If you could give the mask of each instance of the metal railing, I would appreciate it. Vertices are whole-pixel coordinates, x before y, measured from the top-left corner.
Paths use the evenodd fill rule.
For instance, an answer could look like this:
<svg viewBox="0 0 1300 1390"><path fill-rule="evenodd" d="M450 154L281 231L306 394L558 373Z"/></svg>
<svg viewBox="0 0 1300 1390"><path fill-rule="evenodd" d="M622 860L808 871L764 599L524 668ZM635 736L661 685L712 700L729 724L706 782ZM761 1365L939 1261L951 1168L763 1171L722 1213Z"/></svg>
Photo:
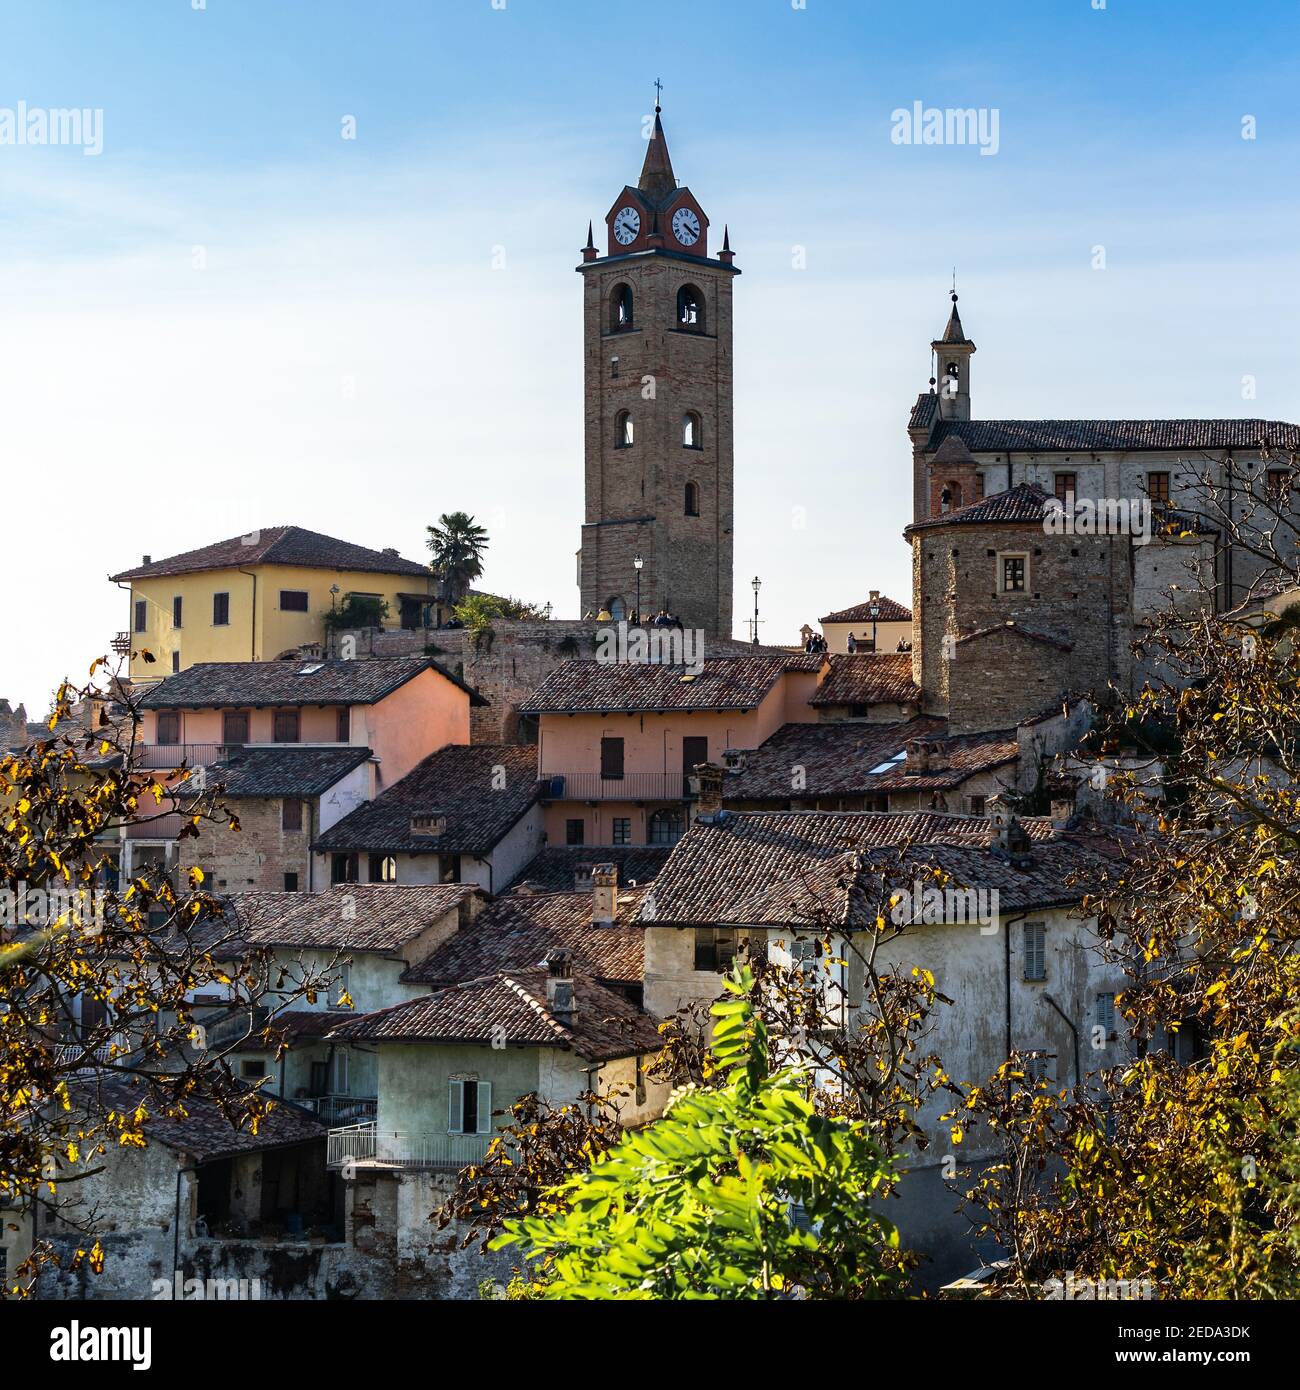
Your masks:
<svg viewBox="0 0 1300 1390"><path fill-rule="evenodd" d="M226 760L231 754L240 751L244 745L215 743L191 743L157 744L138 744L135 750L135 764L139 767L149 769L169 769L179 767L183 763L191 768L209 765Z"/></svg>
<svg viewBox="0 0 1300 1390"><path fill-rule="evenodd" d="M327 1139L327 1167L342 1168L351 1165L390 1168L436 1169L455 1171L482 1160L492 1140L493 1135L464 1135L381 1130L373 1122L330 1129Z"/></svg>
<svg viewBox="0 0 1300 1390"><path fill-rule="evenodd" d="M373 1124L377 1114L377 1098L336 1095L327 1095L299 1100L294 1103L313 1111L321 1121L331 1128L362 1128L367 1124Z"/></svg>
<svg viewBox="0 0 1300 1390"><path fill-rule="evenodd" d="M555 800L610 801L681 800L689 795L688 780L683 772L629 772L617 778L596 772L544 772L540 777L544 797Z"/></svg>

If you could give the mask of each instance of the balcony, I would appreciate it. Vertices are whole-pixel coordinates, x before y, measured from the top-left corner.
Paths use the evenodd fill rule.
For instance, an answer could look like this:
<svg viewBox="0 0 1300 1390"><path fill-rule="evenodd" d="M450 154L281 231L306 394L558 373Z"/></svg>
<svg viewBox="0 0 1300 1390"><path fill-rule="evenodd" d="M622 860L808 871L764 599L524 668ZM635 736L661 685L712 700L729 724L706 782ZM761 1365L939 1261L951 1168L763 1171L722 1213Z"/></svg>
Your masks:
<svg viewBox="0 0 1300 1390"><path fill-rule="evenodd" d="M372 1122L330 1129L327 1141L327 1167L338 1169L350 1164L371 1169L422 1169L454 1172L483 1159L492 1140L493 1135L465 1135L379 1130L376 1123Z"/></svg>
<svg viewBox="0 0 1300 1390"><path fill-rule="evenodd" d="M663 801L681 800L689 795L688 779L682 771L672 772L629 772L620 777L612 777L596 772L548 772L540 775L544 798L552 800L603 801Z"/></svg>
<svg viewBox="0 0 1300 1390"><path fill-rule="evenodd" d="M377 1098L336 1095L327 1095L296 1100L294 1103L314 1112L321 1121L332 1129L339 1128L359 1129L373 1124L377 1114Z"/></svg>
<svg viewBox="0 0 1300 1390"><path fill-rule="evenodd" d="M213 743L177 743L173 744L139 744L135 749L134 766L145 769L174 769L183 763L191 769L223 762L242 750L245 745Z"/></svg>

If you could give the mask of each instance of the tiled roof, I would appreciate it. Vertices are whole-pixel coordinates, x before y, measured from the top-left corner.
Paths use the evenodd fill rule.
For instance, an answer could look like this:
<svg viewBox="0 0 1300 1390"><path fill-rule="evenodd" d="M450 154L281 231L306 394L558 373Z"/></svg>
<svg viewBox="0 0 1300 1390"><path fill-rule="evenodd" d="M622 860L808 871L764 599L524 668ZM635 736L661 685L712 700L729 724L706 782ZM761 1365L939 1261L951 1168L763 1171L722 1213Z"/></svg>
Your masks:
<svg viewBox="0 0 1300 1390"><path fill-rule="evenodd" d="M1063 652L1069 652L1074 649L1071 644L1045 634L1037 633L1023 627L1014 620L1009 619L1001 623L990 625L959 637L954 645L958 646L997 634L1011 635L1016 637L1054 647Z"/></svg>
<svg viewBox="0 0 1300 1390"><path fill-rule="evenodd" d="M570 661L555 669L521 705L523 713L640 712L688 710L750 709L758 706L775 685L785 669L802 669L792 662L795 654L785 658L775 655L709 658L698 676L690 675L683 667L652 664L609 664L593 661Z"/></svg>
<svg viewBox="0 0 1300 1390"><path fill-rule="evenodd" d="M973 452L1012 451L1023 452L1208 449L1255 449L1265 446L1280 449L1300 448L1300 425L1259 419L1173 419L1095 420L1003 420L949 421L940 424L934 438L936 443L957 434Z"/></svg>
<svg viewBox="0 0 1300 1390"><path fill-rule="evenodd" d="M319 837L314 849L398 853L487 854L538 799L537 749L533 746L494 744L450 745L429 756L380 796L354 810ZM412 816L446 816L446 832L439 836L411 834Z"/></svg>
<svg viewBox="0 0 1300 1390"><path fill-rule="evenodd" d="M528 883L544 893L566 893L578 890L575 876L580 872L589 879L591 867L598 864L615 864L620 885L644 885L651 882L668 858L671 848L658 846L590 847L549 846L544 848L518 872L505 891Z"/></svg>
<svg viewBox="0 0 1300 1390"><path fill-rule="evenodd" d="M269 797L312 797L322 795L350 772L373 756L369 748L346 745L335 747L305 747L266 745L245 747L233 752L227 762L207 765L209 783L221 786L223 796L234 798Z"/></svg>
<svg viewBox="0 0 1300 1390"><path fill-rule="evenodd" d="M925 429L932 425L937 409L938 400L937 395L932 391L919 394L910 414L908 429Z"/></svg>
<svg viewBox="0 0 1300 1390"><path fill-rule="evenodd" d="M453 675L423 655L349 660L304 660L264 662L199 663L164 679L150 689L140 702L143 709L290 706L376 703L429 668L471 696L471 704L484 705L488 702Z"/></svg>
<svg viewBox="0 0 1300 1390"><path fill-rule="evenodd" d="M1006 523L1042 525L1046 508L1055 506L1055 499L1035 484L1023 483L1010 489L942 515L914 523L907 528L907 533L917 530L944 526Z"/></svg>
<svg viewBox="0 0 1300 1390"><path fill-rule="evenodd" d="M724 796L728 802L764 800L799 801L900 791L944 790L959 787L971 776L1006 765L1019 756L1014 730L945 738L946 721L935 718L920 718L898 723L872 724L839 721L815 724L795 723L784 725L759 748L746 754L744 771L725 775ZM885 768L914 739L924 739L932 745L929 770L917 774L906 760ZM792 771L796 767L802 769L799 790L792 789Z"/></svg>
<svg viewBox="0 0 1300 1390"><path fill-rule="evenodd" d="M591 920L593 894L589 891L530 895L516 891L492 903L475 921L437 947L427 958L404 972L403 981L435 985L460 981L504 970L515 971L536 968L551 949L562 946L571 950L575 971L609 982L638 983L643 979L643 944L640 928L634 924L648 889L619 889L616 925L594 926Z"/></svg>
<svg viewBox="0 0 1300 1390"><path fill-rule="evenodd" d="M865 705L876 703L919 703L922 694L913 679L912 657L910 653L857 653L830 655L829 671L808 703L815 707Z"/></svg>
<svg viewBox="0 0 1300 1390"><path fill-rule="evenodd" d="M1019 868L988 848L994 832L988 819L927 813L892 815L805 812L801 813L740 813L712 823L696 821L677 845L653 889L653 923L664 926L721 923L775 926L814 921L866 927L876 920L880 866L899 863L898 855L907 849L904 875L931 864L951 874L955 887L997 888L1002 912L1077 901L1084 890L1066 882L1074 872L1096 872L1101 860L1096 851L1067 837L1053 839L1050 822L1027 820L1023 824L1033 842L1029 867Z"/></svg>
<svg viewBox="0 0 1300 1390"><path fill-rule="evenodd" d="M395 953L449 913L454 912L481 890L472 884L407 885L349 883L336 885L323 893L237 894L230 899L235 914L247 922L246 935L251 946L287 947Z"/></svg>
<svg viewBox="0 0 1300 1390"><path fill-rule="evenodd" d="M279 526L251 532L245 537L235 537L110 576L114 582L178 575L203 570L249 567L258 564L280 564L341 571L345 570L429 577L430 567L401 558L396 551L378 551L295 526Z"/></svg>
<svg viewBox="0 0 1300 1390"><path fill-rule="evenodd" d="M488 1043L503 1030L507 1045L568 1047L590 1061L602 1061L658 1050L662 1044L655 1021L624 997L580 974L573 978L574 1011L563 1019L548 1008L545 969L497 974L457 984L401 1004L347 1021L329 1036L349 1041L426 1043L431 1044Z"/></svg>
<svg viewBox="0 0 1300 1390"><path fill-rule="evenodd" d="M213 1102L191 1098L183 1102L187 1114L176 1118L160 1113L166 1103L166 1089L137 1081L95 1079L72 1088L73 1107L84 1106L91 1121L108 1109L133 1112L142 1104L149 1116L144 1126L146 1140L189 1155L199 1164L238 1154L269 1150L325 1139L328 1128L307 1110L278 1098L255 1134L246 1129L236 1129Z"/></svg>
<svg viewBox="0 0 1300 1390"><path fill-rule="evenodd" d="M870 623L872 619L871 608L873 603L868 600L851 607L831 613L820 619L820 623ZM878 601L879 610L877 622L910 622L912 618L911 609L882 594Z"/></svg>

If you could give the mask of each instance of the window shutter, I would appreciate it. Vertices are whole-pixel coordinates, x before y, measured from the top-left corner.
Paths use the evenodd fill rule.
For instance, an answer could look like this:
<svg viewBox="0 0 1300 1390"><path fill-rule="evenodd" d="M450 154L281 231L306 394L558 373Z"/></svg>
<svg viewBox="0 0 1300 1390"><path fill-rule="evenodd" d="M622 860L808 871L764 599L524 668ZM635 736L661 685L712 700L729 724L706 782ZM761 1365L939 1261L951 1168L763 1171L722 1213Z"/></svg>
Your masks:
<svg viewBox="0 0 1300 1390"><path fill-rule="evenodd" d="M491 1083L481 1081L477 1083L478 1117L477 1133L482 1134L491 1133L492 1125Z"/></svg>
<svg viewBox="0 0 1300 1390"><path fill-rule="evenodd" d="M463 1132L463 1090L464 1082L459 1080L450 1080L448 1085L449 1105L448 1128L450 1133L457 1134Z"/></svg>

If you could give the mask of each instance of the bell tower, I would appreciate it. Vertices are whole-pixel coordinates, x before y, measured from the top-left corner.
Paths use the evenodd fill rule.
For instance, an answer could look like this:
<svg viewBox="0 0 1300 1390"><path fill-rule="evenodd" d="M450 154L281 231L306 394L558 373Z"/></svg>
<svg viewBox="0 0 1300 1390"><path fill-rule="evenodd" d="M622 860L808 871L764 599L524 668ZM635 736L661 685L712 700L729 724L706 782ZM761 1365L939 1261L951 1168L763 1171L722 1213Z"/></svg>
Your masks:
<svg viewBox="0 0 1300 1390"><path fill-rule="evenodd" d="M976 349L975 344L967 339L958 312L958 296L955 290L951 294L952 307L948 323L941 339L933 341L931 345L935 357L940 419L966 422L971 419L970 375L970 360Z"/></svg>
<svg viewBox="0 0 1300 1390"><path fill-rule="evenodd" d="M690 190L676 180L657 103L639 181L620 191L606 215L605 254L600 254L590 226L578 271L583 277L584 331L585 507L578 575L583 615L608 608L615 617L628 617L636 605L638 574L642 617L666 610L714 638L732 636L733 502L733 408L732 281L738 273L726 231L717 257L709 256L710 220Z"/></svg>

